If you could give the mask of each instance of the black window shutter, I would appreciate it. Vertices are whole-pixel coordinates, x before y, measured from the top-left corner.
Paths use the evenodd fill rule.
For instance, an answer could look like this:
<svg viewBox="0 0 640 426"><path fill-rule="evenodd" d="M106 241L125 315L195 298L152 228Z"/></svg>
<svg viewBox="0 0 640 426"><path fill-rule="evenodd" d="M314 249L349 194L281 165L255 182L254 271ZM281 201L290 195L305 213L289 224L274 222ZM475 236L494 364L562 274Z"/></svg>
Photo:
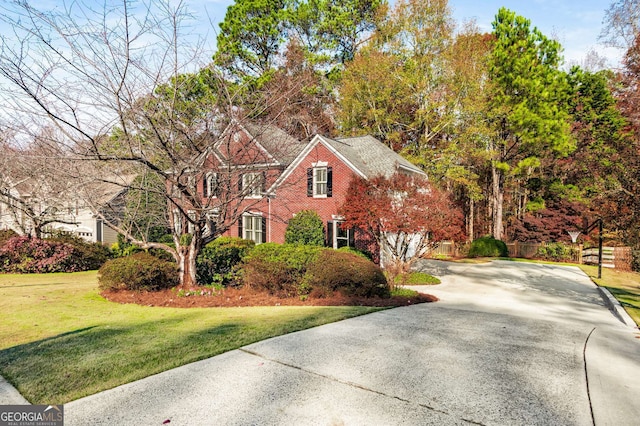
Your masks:
<svg viewBox="0 0 640 426"><path fill-rule="evenodd" d="M205 174L203 178L203 182L202 191L203 197L208 197L209 195L207 189L208 191L208 175Z"/></svg>
<svg viewBox="0 0 640 426"><path fill-rule="evenodd" d="M327 224L327 247L329 247L333 248L333 223L332 221L328 221Z"/></svg>
<svg viewBox="0 0 640 426"><path fill-rule="evenodd" d="M243 174L240 174L238 180L238 190L241 191L243 190Z"/></svg>
<svg viewBox="0 0 640 426"><path fill-rule="evenodd" d="M243 233L243 216L240 216L238 223L238 234L239 238L244 238Z"/></svg>
<svg viewBox="0 0 640 426"><path fill-rule="evenodd" d="M308 167L307 172L307 197L312 197L313 195L313 169Z"/></svg>
<svg viewBox="0 0 640 426"><path fill-rule="evenodd" d="M332 197L332 167L327 167L327 197Z"/></svg>
<svg viewBox="0 0 640 426"><path fill-rule="evenodd" d="M266 180L267 176L266 171L263 171L262 174L261 191L263 194L266 193Z"/></svg>
<svg viewBox="0 0 640 426"><path fill-rule="evenodd" d="M266 217L262 217L261 222L262 220L262 243L266 243L267 241L266 239L267 233L266 229L267 225Z"/></svg>
<svg viewBox="0 0 640 426"><path fill-rule="evenodd" d="M349 247L354 248L355 248L355 236L356 228L349 229L348 242Z"/></svg>

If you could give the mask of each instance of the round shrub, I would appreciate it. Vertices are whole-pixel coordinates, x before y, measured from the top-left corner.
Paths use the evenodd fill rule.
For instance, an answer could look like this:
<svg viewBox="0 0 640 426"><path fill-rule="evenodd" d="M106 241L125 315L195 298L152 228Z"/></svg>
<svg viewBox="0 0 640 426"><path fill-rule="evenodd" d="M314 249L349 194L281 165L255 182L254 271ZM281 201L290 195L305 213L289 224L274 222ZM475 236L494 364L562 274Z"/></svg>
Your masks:
<svg viewBox="0 0 640 426"><path fill-rule="evenodd" d="M325 234L323 221L315 211L311 210L304 210L297 213L293 218L289 220L287 228L285 232L285 243L292 244L298 244L320 246L324 246L325 240Z"/></svg>
<svg viewBox="0 0 640 426"><path fill-rule="evenodd" d="M307 270L308 265L312 263L324 249L321 247L300 245L265 243L256 246L245 258L242 265L242 283L250 287L283 297L292 297L309 293L302 285L302 280Z"/></svg>
<svg viewBox="0 0 640 426"><path fill-rule="evenodd" d="M227 286L237 284L239 278L238 266L244 258L255 246L256 242L236 237L220 237L205 246L197 258L196 265L197 269L196 272L197 282L202 285L217 284L221 284Z"/></svg>
<svg viewBox="0 0 640 426"><path fill-rule="evenodd" d="M319 296L328 296L335 292L339 292L346 296L375 297L390 297L390 289L386 277L380 268L368 259L352 253L328 249L322 251L315 261L308 266L306 275L303 282L310 290L312 295Z"/></svg>
<svg viewBox="0 0 640 426"><path fill-rule="evenodd" d="M468 257L508 257L508 250L506 245L503 241L495 239L491 236L487 236L476 239L472 242L470 247Z"/></svg>
<svg viewBox="0 0 640 426"><path fill-rule="evenodd" d="M170 288L175 286L179 283L178 268L176 264L172 262L165 261L145 252L140 252L127 257L122 257L107 261L99 270L98 280L100 289L105 290L123 290L146 291L155 291Z"/></svg>

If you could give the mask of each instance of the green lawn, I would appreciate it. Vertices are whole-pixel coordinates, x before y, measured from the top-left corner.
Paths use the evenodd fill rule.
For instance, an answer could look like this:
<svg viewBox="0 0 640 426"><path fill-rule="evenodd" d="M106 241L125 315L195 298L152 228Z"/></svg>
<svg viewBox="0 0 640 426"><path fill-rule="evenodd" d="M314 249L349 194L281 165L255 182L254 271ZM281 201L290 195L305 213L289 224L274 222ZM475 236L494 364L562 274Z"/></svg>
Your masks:
<svg viewBox="0 0 640 426"><path fill-rule="evenodd" d="M216 355L256 341L379 310L371 307L269 307L247 308L194 308L190 309L151 307L113 303L105 300L97 292L96 271L71 274L23 275L0 275L0 374L12 383L33 404L60 404L188 363Z"/></svg>
<svg viewBox="0 0 640 426"><path fill-rule="evenodd" d="M598 285L608 289L611 293L621 304L634 321L640 326L640 274L635 272L627 272L619 271L607 268L602 268L602 279L597 279L597 266L579 265L582 270Z"/></svg>

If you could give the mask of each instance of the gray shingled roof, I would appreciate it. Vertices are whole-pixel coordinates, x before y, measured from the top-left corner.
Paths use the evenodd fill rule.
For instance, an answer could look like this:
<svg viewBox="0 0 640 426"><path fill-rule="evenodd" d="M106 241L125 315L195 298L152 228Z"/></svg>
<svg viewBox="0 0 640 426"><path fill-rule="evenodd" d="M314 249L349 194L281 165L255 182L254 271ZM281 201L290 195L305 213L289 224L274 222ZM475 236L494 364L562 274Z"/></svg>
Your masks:
<svg viewBox="0 0 640 426"><path fill-rule="evenodd" d="M332 147L349 161L369 179L381 175L389 177L395 173L399 168L403 168L413 172L423 174L424 172L418 167L414 165L372 136L368 135L367 136L331 139L323 136L323 140Z"/></svg>
<svg viewBox="0 0 640 426"><path fill-rule="evenodd" d="M267 151L271 155L280 163L286 166L292 162L305 147L307 143L302 142L288 134L283 130L274 125L267 124L243 123L243 125L247 130Z"/></svg>

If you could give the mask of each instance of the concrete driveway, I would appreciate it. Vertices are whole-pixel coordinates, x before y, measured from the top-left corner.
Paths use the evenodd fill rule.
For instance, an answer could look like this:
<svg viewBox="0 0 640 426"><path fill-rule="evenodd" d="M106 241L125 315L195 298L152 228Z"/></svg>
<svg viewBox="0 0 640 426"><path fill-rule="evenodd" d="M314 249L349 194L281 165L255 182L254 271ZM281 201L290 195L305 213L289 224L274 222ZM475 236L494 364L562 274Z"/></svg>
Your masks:
<svg viewBox="0 0 640 426"><path fill-rule="evenodd" d="M441 298L440 302L388 310L264 341L66 404L65 425L381 425L413 424L418 425L591 425L633 425L640 419L640 342L637 330L623 324L606 308L593 283L577 268L497 261L479 265L459 264L430 261L420 264L421 268L441 277L443 284L426 289Z"/></svg>

